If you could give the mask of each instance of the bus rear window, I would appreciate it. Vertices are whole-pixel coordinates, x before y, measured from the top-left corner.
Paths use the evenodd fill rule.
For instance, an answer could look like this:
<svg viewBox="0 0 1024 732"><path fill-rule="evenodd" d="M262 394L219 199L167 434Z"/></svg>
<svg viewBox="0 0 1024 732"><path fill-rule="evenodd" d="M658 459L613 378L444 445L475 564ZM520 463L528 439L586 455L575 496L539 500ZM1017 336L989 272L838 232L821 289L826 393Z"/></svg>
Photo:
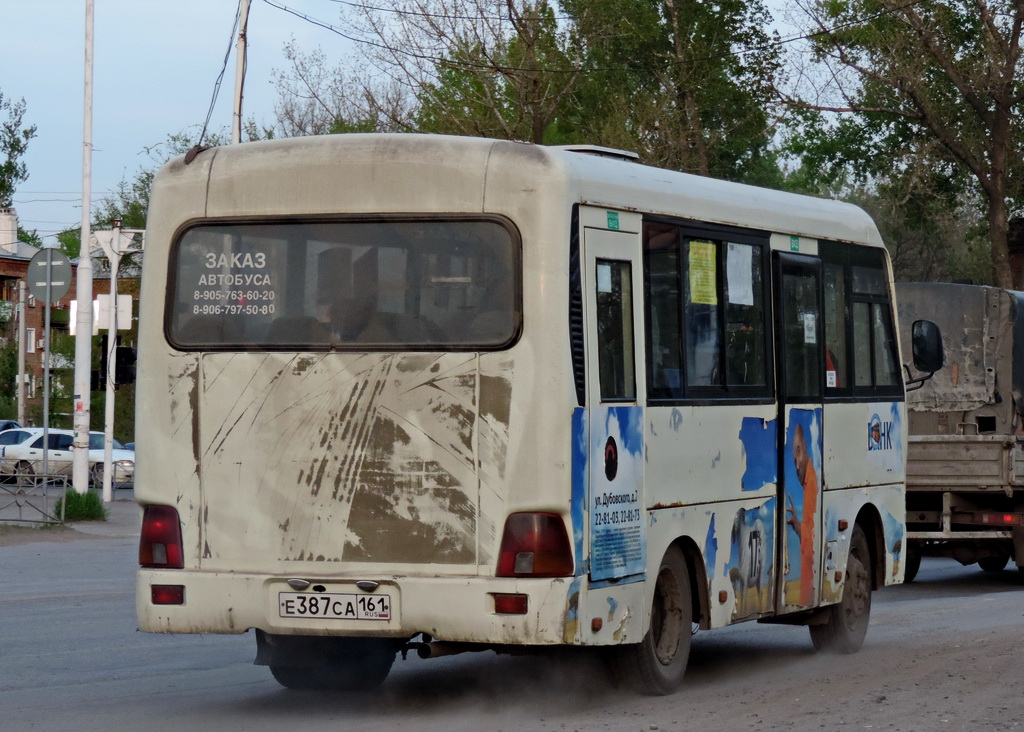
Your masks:
<svg viewBox="0 0 1024 732"><path fill-rule="evenodd" d="M168 339L178 349L225 349L474 350L503 348L516 338L519 322L519 246L512 228L496 220L403 220L233 223L204 224L187 229L174 246L171 261L173 284L167 324Z"/></svg>

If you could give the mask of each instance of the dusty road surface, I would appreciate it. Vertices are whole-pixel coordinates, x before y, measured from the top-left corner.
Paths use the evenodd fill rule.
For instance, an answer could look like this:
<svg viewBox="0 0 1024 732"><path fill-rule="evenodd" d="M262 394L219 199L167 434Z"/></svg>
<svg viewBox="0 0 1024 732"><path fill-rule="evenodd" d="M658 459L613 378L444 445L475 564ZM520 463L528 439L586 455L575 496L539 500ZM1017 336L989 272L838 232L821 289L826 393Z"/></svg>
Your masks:
<svg viewBox="0 0 1024 732"><path fill-rule="evenodd" d="M132 532L63 530L57 533L0 530L0 730L260 730L287 732L331 730L445 732L478 730L512 732L699 730L1024 730L1024 585L1013 567L994 576L950 561L926 560L915 583L878 592L865 648L854 656L815 655L806 629L750 624L696 635L687 679L677 695L659 698L638 697L613 687L599 661L579 653L546 658L469 654L430 660L399 660L383 688L370 694L294 692L279 688L265 668L251 665L255 643L252 636L157 636L135 632L132 581L138 545Z"/></svg>

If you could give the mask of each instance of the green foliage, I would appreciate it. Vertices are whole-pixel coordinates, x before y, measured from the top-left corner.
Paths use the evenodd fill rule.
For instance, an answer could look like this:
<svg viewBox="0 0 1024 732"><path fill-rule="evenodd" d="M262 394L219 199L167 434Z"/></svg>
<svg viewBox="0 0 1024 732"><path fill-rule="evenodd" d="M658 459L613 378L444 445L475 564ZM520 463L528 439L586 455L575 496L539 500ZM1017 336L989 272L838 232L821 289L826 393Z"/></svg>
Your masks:
<svg viewBox="0 0 1024 732"><path fill-rule="evenodd" d="M828 60L827 75L837 82L836 103L826 109L851 113L824 126L811 115L807 115L790 151L801 156L801 185L814 182L827 185L837 179L833 171L847 171L858 182L871 184L880 196L891 198L890 208L902 207L897 228L919 238L943 233L935 226L953 224L972 208L984 221L972 236L961 236L940 269L973 272L973 279L1010 286L1007 246L1008 213L1024 209L1024 131L1019 106L1024 96L1020 28L1024 20L1024 4L1007 0L932 0L897 5L870 0L818 0L807 7L812 27L835 29L811 36L817 59ZM977 258L987 250L992 260L986 267ZM819 105L818 99L803 103L804 108Z"/></svg>
<svg viewBox="0 0 1024 732"><path fill-rule="evenodd" d="M0 348L0 400L11 400L15 405L15 411L4 410L0 404L0 416L13 414L16 410L16 385L18 369L18 347L16 338L9 338Z"/></svg>
<svg viewBox="0 0 1024 732"><path fill-rule="evenodd" d="M71 259L77 259L81 249L81 229L76 227L59 232L56 236L58 249Z"/></svg>
<svg viewBox="0 0 1024 732"><path fill-rule="evenodd" d="M575 135L587 141L634 150L646 161L664 167L731 180L782 184L771 148L773 131L770 116L774 99L773 87L782 67L779 49L765 29L769 16L761 0L724 0L715 3L687 0L659 6L642 0L566 0L564 6L574 21L574 39L587 71L576 90Z"/></svg>
<svg viewBox="0 0 1024 732"><path fill-rule="evenodd" d="M63 497L57 500L54 510L54 515L60 517L63 511L64 522L91 521L107 521L107 510L103 503L101 498L95 490L90 489L81 494L69 488Z"/></svg>
<svg viewBox="0 0 1024 732"><path fill-rule="evenodd" d="M13 196L18 184L28 179L27 166L21 159L26 152L30 141L36 136L37 126L24 126L23 122L26 106L23 98L17 102L5 98L0 91L0 207L8 207L12 205Z"/></svg>
<svg viewBox="0 0 1024 732"><path fill-rule="evenodd" d="M18 231L18 237L19 241L29 244L38 248L42 248L43 244L43 241L36 230L28 231L19 226Z"/></svg>
<svg viewBox="0 0 1024 732"><path fill-rule="evenodd" d="M438 65L436 83L425 85L418 94L418 109L414 117L419 131L460 134L548 143L560 136L554 123L566 111L565 106L576 76L574 66L566 51L553 10L547 2L542 0L533 4L509 5L513 33L506 37L499 36L484 42L475 37L449 38L449 51Z"/></svg>

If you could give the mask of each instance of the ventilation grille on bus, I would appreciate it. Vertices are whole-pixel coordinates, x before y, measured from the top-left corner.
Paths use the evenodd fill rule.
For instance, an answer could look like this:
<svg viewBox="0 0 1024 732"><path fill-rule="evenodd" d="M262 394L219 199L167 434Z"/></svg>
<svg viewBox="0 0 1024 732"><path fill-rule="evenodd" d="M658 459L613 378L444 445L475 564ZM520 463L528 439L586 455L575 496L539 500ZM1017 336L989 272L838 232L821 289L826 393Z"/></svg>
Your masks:
<svg viewBox="0 0 1024 732"><path fill-rule="evenodd" d="M578 405L583 406L585 402L585 352L584 343L583 298L581 278L581 258L579 232L579 217L578 206L574 206L571 227L569 262L570 279L569 318L570 346L573 374Z"/></svg>
<svg viewBox="0 0 1024 732"><path fill-rule="evenodd" d="M639 161L639 155L635 152L593 145L562 145L560 146L551 146L558 149L585 154L631 161Z"/></svg>

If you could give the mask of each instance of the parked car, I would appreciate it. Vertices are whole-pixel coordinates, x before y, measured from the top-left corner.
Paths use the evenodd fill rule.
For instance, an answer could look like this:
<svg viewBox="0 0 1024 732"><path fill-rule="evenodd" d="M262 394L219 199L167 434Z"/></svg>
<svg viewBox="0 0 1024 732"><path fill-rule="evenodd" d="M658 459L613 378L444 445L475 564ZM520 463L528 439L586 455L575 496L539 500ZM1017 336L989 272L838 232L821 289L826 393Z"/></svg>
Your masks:
<svg viewBox="0 0 1024 732"><path fill-rule="evenodd" d="M4 431L12 429L17 429L21 428L21 424L14 420L0 420L0 431Z"/></svg>
<svg viewBox="0 0 1024 732"><path fill-rule="evenodd" d="M18 428L0 432L0 475L31 475L43 473L43 428ZM71 475L73 463L72 450L74 431L51 428L48 432L47 466L45 471L50 475ZM112 452L113 484L129 484L133 482L134 468L134 453L126 449L114 439ZM89 436L89 446L88 455L90 478L95 485L102 485L104 461L104 433L92 431Z"/></svg>

